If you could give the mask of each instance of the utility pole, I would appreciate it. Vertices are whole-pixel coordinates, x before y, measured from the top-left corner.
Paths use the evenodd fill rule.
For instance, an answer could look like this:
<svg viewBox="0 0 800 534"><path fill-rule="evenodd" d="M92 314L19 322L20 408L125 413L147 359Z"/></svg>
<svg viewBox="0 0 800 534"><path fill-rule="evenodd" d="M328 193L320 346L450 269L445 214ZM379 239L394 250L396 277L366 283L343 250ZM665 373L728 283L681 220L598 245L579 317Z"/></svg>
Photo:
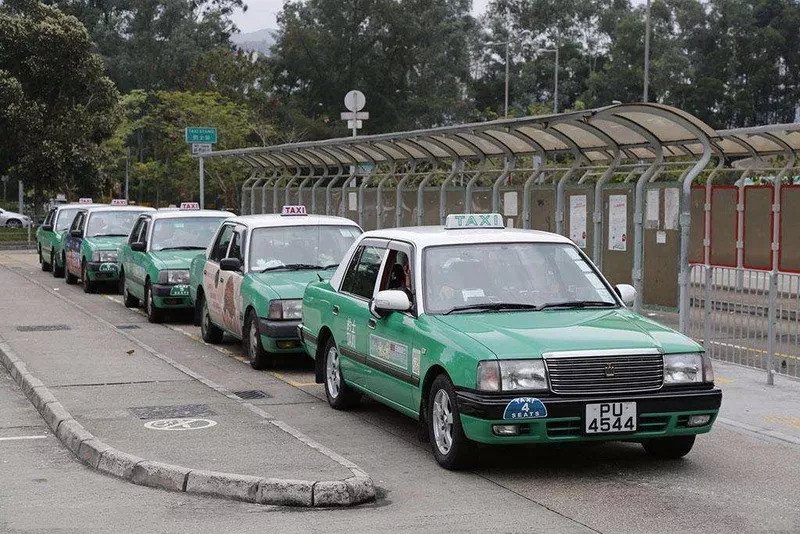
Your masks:
<svg viewBox="0 0 800 534"><path fill-rule="evenodd" d="M130 163L130 147L128 147L127 150L126 162L125 177L125 199L129 202L129 185Z"/></svg>
<svg viewBox="0 0 800 534"><path fill-rule="evenodd" d="M504 118L508 118L509 96L509 57L510 39L508 39L505 44L505 90L504 113Z"/></svg>
<svg viewBox="0 0 800 534"><path fill-rule="evenodd" d="M645 30L645 40L644 63L643 99L643 102L648 102L649 80L649 59L650 37L650 8L651 4L650 0L647 0L646 5Z"/></svg>

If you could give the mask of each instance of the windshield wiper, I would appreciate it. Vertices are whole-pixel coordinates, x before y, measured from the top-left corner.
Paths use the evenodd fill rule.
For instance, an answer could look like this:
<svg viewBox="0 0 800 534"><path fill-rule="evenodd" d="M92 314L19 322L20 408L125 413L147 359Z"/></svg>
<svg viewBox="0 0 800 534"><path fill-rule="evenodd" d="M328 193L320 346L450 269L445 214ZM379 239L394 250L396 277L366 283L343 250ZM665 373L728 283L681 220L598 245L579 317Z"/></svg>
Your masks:
<svg viewBox="0 0 800 534"><path fill-rule="evenodd" d="M298 264L288 264L276 266L268 267L258 272L262 273L277 270L312 270L323 269L324 267L319 265L296 263Z"/></svg>
<svg viewBox="0 0 800 534"><path fill-rule="evenodd" d="M89 237L128 237L128 234L110 233L106 234L96 234Z"/></svg>
<svg viewBox="0 0 800 534"><path fill-rule="evenodd" d="M487 310L491 311L510 310L538 310L538 306L532 304L518 303L481 303L479 304L457 306L443 313L446 315L456 312L474 310Z"/></svg>
<svg viewBox="0 0 800 534"><path fill-rule="evenodd" d="M320 266L321 269L325 270L340 266L339 265L339 263L335 263L333 264L329 264L324 266Z"/></svg>
<svg viewBox="0 0 800 534"><path fill-rule="evenodd" d="M616 307L615 303L605 301L587 300L578 300L574 301L554 302L542 304L535 308L537 311L546 309L559 308L578 308L601 307Z"/></svg>
<svg viewBox="0 0 800 534"><path fill-rule="evenodd" d="M197 246L174 246L172 247L166 247L158 249L157 251L176 250L205 250L206 248L207 247Z"/></svg>

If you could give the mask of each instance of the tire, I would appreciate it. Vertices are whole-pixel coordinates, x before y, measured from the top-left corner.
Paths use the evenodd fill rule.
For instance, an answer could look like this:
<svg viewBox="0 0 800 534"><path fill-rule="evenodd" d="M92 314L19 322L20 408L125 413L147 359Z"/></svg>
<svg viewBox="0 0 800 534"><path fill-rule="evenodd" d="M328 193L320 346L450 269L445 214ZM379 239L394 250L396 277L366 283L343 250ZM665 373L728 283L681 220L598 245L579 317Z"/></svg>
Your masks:
<svg viewBox="0 0 800 534"><path fill-rule="evenodd" d="M52 261L51 259L51 263L46 262L43 257L41 253L41 248L39 251L39 259L41 266L41 270L44 272L48 272L52 270Z"/></svg>
<svg viewBox="0 0 800 534"><path fill-rule="evenodd" d="M137 308L140 303L138 298L133 296L126 290L125 285L125 276L124 271L121 271L120 274L119 284L118 284L120 292L123 297L123 302L126 308Z"/></svg>
<svg viewBox="0 0 800 534"><path fill-rule="evenodd" d="M224 333L223 330L218 327L211 322L206 300L203 296L201 307L202 310L201 315L201 332L202 338L206 343L217 344L222 342Z"/></svg>
<svg viewBox="0 0 800 534"><path fill-rule="evenodd" d="M21 221L17 219L8 219L10 220L6 221L6 226L10 228L22 228L22 225L23 226Z"/></svg>
<svg viewBox="0 0 800 534"><path fill-rule="evenodd" d="M468 467L474 462L476 447L475 443L469 440L463 432L457 402L456 392L451 381L447 375L443 373L437 376L432 383L426 408L426 422L434 456L439 465L449 470L456 470Z"/></svg>
<svg viewBox="0 0 800 534"><path fill-rule="evenodd" d="M691 451L695 441L696 435L686 435L684 436L676 436L650 439L642 442L643 448L651 455L663 459L680 459Z"/></svg>
<svg viewBox="0 0 800 534"><path fill-rule="evenodd" d="M66 284L70 285L74 285L78 282L78 277L75 275L71 274L65 263L65 269L64 267L65 276L65 280Z"/></svg>
<svg viewBox="0 0 800 534"><path fill-rule="evenodd" d="M359 403L361 396L360 392L347 385L343 378L340 365L340 356L333 337L329 337L325 346L323 354L324 360L324 379L325 391L328 402L331 407L337 410L346 410L355 406Z"/></svg>
<svg viewBox="0 0 800 534"><path fill-rule="evenodd" d="M59 278L64 277L65 271L63 264L59 266L52 252L51 253L52 273L54 278Z"/></svg>
<svg viewBox="0 0 800 534"><path fill-rule="evenodd" d="M84 263L83 261L81 271L81 277L83 285L83 289L85 293L90 294L96 292L97 282L89 280L85 261Z"/></svg>
<svg viewBox="0 0 800 534"><path fill-rule="evenodd" d="M258 370L263 370L273 366L274 363L272 355L267 352L263 347L259 330L257 315L251 311L247 315L245 331L243 338L243 342L249 362L252 368Z"/></svg>
<svg viewBox="0 0 800 534"><path fill-rule="evenodd" d="M164 311L156 306L153 297L150 282L148 281L145 287L144 300L144 304L147 315L148 321L155 324L162 323L164 319Z"/></svg>

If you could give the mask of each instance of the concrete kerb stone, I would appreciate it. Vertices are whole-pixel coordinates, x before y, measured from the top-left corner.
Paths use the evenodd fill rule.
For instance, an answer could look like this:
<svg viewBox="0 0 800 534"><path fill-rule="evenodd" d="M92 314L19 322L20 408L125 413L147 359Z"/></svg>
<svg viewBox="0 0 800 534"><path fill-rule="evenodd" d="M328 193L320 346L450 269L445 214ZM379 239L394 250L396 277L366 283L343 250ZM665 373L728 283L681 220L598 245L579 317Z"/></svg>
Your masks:
<svg viewBox="0 0 800 534"><path fill-rule="evenodd" d="M77 456L82 442L95 437L90 433L79 423L73 419L69 419L61 422L56 431L57 436L67 448Z"/></svg>
<svg viewBox="0 0 800 534"><path fill-rule="evenodd" d="M239 475L203 470L192 470L187 477L185 492L218 496L249 502L255 502L261 478L253 476Z"/></svg>
<svg viewBox="0 0 800 534"><path fill-rule="evenodd" d="M77 456L82 462L96 469L97 469L101 458L104 452L105 452L112 448L108 445L93 437L93 438L81 442Z"/></svg>
<svg viewBox="0 0 800 534"><path fill-rule="evenodd" d="M143 461L136 464L133 468L130 480L134 483L140 485L160 488L180 492L185 491L185 485L190 469L178 466L152 461Z"/></svg>
<svg viewBox="0 0 800 534"><path fill-rule="evenodd" d="M131 480L132 474L135 466L140 463L145 461L143 458L119 451L111 447L103 451L97 465L97 469L102 472L127 480Z"/></svg>
<svg viewBox="0 0 800 534"><path fill-rule="evenodd" d="M256 502L260 504L309 507L314 506L313 490L315 483L310 481L299 480L271 479L262 479L259 484L256 497Z"/></svg>
<svg viewBox="0 0 800 534"><path fill-rule="evenodd" d="M34 405L34 406L42 415L46 405L54 402L58 402L56 398L52 394L45 386L32 388L29 398Z"/></svg>
<svg viewBox="0 0 800 534"><path fill-rule="evenodd" d="M45 406L41 414L43 418L54 434L57 434L58 427L63 421L72 419L72 417L59 402L51 402Z"/></svg>

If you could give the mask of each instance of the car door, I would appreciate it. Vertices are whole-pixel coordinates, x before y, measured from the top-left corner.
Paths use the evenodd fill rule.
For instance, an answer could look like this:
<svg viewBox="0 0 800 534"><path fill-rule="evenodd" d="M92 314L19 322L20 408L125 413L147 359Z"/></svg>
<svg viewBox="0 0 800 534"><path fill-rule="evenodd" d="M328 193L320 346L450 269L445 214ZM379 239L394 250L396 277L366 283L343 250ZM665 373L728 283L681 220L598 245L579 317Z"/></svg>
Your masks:
<svg viewBox="0 0 800 534"><path fill-rule="evenodd" d="M243 278L244 258L242 247L245 237L245 228L241 226L235 226L226 258L238 259L241 263L242 271L219 271L220 286L224 288L222 297L223 301L222 306L223 324L224 328L238 337L242 337L243 325L241 287Z"/></svg>
<svg viewBox="0 0 800 534"><path fill-rule="evenodd" d="M135 224L125 246L123 267L125 270L129 291L132 295L140 299L144 299L144 293L146 274L146 269L144 264L146 253L133 251L130 246L133 242L143 242L147 246L150 218L149 216L141 216Z"/></svg>
<svg viewBox="0 0 800 534"><path fill-rule="evenodd" d="M393 241L389 243L379 277L378 291L392 289L406 291L412 304L412 309L407 312L391 312L382 317L377 317L371 313L367 320L369 350L367 356L367 364L374 370L366 384L369 389L387 399L411 410L412 390L419 385L419 354L416 355L416 369L411 358L416 348L415 343L417 333L416 316L414 311L415 289L413 283L415 271L413 247L408 243ZM407 283L393 275L399 271L402 279L404 270L403 265L408 265Z"/></svg>
<svg viewBox="0 0 800 534"><path fill-rule="evenodd" d="M49 262L52 251L53 245L53 238L54 234L52 230L47 231L40 227L39 232L39 241L42 259ZM54 224L55 216L58 209L54 208L49 211L49 212L43 223L42 227Z"/></svg>
<svg viewBox="0 0 800 534"><path fill-rule="evenodd" d="M72 275L80 276L81 270L81 246L83 239L84 223L86 219L86 211L79 211L76 215L67 233L65 244L66 268ZM73 235L74 230L82 232L77 236Z"/></svg>
<svg viewBox="0 0 800 534"><path fill-rule="evenodd" d="M221 272L219 268L219 263L222 258L226 257L230 243L234 233L235 227L234 223L227 223L222 226L216 237L206 262L203 268L203 288L205 297L208 307L210 320L217 326L224 327L223 314L223 308L224 286L220 284L220 280Z"/></svg>
<svg viewBox="0 0 800 534"><path fill-rule="evenodd" d="M373 372L367 364L367 355L369 351L369 333L368 321L370 317L369 304L374 295L380 269L385 254L388 241L373 239L365 239L358 246L342 279L338 297L332 304L332 312L334 316L332 330L340 353L342 373L348 381L366 387Z"/></svg>

